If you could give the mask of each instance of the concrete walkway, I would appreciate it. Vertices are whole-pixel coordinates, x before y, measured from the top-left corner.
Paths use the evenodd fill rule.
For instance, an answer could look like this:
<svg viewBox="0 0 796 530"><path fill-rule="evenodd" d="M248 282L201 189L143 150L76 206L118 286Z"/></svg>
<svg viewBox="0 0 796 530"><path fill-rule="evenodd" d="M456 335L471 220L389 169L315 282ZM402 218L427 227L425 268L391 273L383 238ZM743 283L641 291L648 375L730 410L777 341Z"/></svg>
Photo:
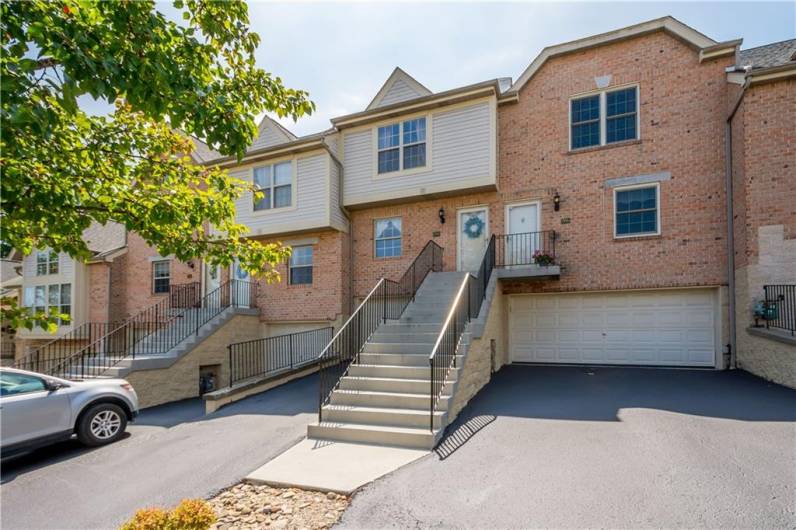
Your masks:
<svg viewBox="0 0 796 530"><path fill-rule="evenodd" d="M768 383L744 372L510 366L502 369L465 410L436 452L408 465L360 490L342 520L341 527L366 529L399 528L796 528L796 391Z"/></svg>
<svg viewBox="0 0 796 530"><path fill-rule="evenodd" d="M204 416L204 403L200 400L191 400L144 410L136 422L130 426L128 437L114 444L93 450L82 447L75 441L56 445L2 464L2 486L0 490L3 530L28 529L107 529L116 527L139 508L156 505L170 506L187 497L206 497L239 481L248 473L293 445L306 434L306 427L317 415L317 377L311 376L230 405L211 415Z"/></svg>
<svg viewBox="0 0 796 530"><path fill-rule="evenodd" d="M246 477L247 482L286 487L297 487L305 489L334 492L346 495L350 495L362 486L413 461L429 454L429 452L422 450L321 440L305 439Z"/></svg>

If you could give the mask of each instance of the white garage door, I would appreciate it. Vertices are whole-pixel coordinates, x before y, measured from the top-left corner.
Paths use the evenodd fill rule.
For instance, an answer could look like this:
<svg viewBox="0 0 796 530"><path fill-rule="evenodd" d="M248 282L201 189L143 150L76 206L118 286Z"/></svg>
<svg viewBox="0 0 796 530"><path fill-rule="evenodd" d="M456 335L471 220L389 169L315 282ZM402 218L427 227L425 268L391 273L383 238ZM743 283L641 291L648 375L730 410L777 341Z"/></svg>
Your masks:
<svg viewBox="0 0 796 530"><path fill-rule="evenodd" d="M515 362L693 366L713 367L715 363L715 290L692 289L686 290L544 295L512 295L509 300L510 319L509 334L511 359Z"/></svg>

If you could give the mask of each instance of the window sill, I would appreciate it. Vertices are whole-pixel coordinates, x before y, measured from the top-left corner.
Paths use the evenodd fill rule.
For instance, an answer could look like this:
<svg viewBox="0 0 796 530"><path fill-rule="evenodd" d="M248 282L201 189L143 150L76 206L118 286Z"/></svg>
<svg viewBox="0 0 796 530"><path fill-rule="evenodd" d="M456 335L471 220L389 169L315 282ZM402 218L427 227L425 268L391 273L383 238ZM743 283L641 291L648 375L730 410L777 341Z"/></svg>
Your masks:
<svg viewBox="0 0 796 530"><path fill-rule="evenodd" d="M288 289L310 289L314 286L313 285L312 283L302 284L292 284L288 283L287 286Z"/></svg>
<svg viewBox="0 0 796 530"><path fill-rule="evenodd" d="M656 239L662 239L663 236L660 234L638 234L640 235L617 236L613 236L613 241L616 242L634 241Z"/></svg>
<svg viewBox="0 0 796 530"><path fill-rule="evenodd" d="M597 151L640 144L642 143L642 139L637 139L633 140L629 140L618 142L597 146L586 147L577 149L571 149L565 152L565 155L575 155L583 153L589 153Z"/></svg>
<svg viewBox="0 0 796 530"><path fill-rule="evenodd" d="M380 261L399 260L403 258L402 254L398 256L394 256L380 257L374 256L373 259L376 260Z"/></svg>

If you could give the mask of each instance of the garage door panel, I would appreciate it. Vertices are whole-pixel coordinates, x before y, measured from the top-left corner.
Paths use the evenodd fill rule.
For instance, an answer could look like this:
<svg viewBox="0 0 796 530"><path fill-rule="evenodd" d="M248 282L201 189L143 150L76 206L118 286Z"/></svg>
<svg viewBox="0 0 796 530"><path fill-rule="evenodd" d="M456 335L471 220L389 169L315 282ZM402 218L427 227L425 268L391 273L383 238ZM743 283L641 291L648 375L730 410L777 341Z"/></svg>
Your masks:
<svg viewBox="0 0 796 530"><path fill-rule="evenodd" d="M715 362L715 327L714 306L715 290L643 291L628 293L603 293L543 295L513 295L510 300L510 333L512 361L627 364L713 366Z"/></svg>

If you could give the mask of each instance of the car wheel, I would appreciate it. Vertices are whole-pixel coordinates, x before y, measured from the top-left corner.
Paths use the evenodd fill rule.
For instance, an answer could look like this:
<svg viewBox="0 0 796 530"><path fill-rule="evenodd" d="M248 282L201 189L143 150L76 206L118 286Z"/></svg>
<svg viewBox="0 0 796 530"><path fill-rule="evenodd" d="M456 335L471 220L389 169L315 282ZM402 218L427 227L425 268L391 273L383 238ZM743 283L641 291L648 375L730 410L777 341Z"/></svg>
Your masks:
<svg viewBox="0 0 796 530"><path fill-rule="evenodd" d="M80 442L89 446L99 446L114 442L124 434L127 422L127 416L120 406L110 403L102 403L92 406L81 418L77 427L77 435Z"/></svg>

